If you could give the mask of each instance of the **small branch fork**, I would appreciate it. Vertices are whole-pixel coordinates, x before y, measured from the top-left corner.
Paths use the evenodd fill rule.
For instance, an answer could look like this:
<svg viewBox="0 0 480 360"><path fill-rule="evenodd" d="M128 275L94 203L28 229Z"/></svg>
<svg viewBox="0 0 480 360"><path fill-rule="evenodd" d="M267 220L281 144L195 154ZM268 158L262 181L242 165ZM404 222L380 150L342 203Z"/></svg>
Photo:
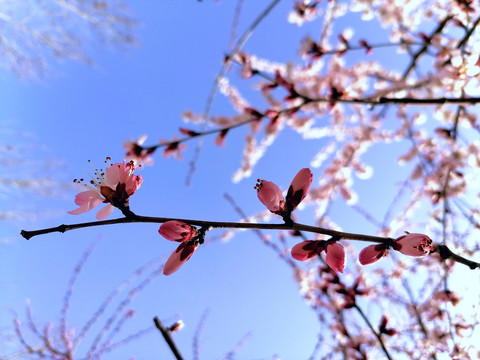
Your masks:
<svg viewBox="0 0 480 360"><path fill-rule="evenodd" d="M185 222L190 225L203 227L209 230L216 228L244 229L284 230L302 231L312 233L327 235L339 240L350 240L365 241L389 245L390 247L395 239L387 237L383 237L361 234L342 232L320 227L302 224L294 222L282 224L249 223L237 222L223 222L173 218L141 216L130 212L128 216L121 218L114 219L72 224L64 224L54 227L30 231L22 230L21 235L28 240L35 236L56 232L63 232L89 227L108 225L131 223L163 223L173 220ZM433 253L438 253L443 260L449 259L467 266L471 269L480 269L480 263L465 258L453 252L445 245L435 245Z"/></svg>

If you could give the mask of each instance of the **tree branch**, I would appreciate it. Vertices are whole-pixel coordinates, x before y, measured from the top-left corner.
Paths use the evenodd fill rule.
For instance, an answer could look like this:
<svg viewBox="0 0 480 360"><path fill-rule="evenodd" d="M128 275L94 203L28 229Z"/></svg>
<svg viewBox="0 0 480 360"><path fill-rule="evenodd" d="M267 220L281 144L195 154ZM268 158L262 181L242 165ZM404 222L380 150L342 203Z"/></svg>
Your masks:
<svg viewBox="0 0 480 360"><path fill-rule="evenodd" d="M159 321L158 317L154 317L153 321L156 327L162 334L164 338L171 350L177 360L183 360L183 358L170 335L170 332L166 329L164 327L160 320Z"/></svg>
<svg viewBox="0 0 480 360"><path fill-rule="evenodd" d="M128 217L90 222L71 224L64 224L54 227L29 231L25 230L21 230L21 236L28 240L35 236L41 235L54 232L59 232L63 233L67 231L90 227L107 225L131 223L163 223L174 220L184 222L191 225L207 228L208 230L216 228L247 229L282 230L289 230L302 231L330 236L342 240L353 240L371 242L389 245L390 247L395 239L388 237L383 237L361 234L338 231L320 227L302 224L294 222L290 224L247 223L237 222L225 222L159 217L153 217L136 215L134 214ZM467 266L471 269L480 269L480 263L466 259L454 253L445 245L435 245L434 252L438 252L443 260L449 259L463 264Z"/></svg>

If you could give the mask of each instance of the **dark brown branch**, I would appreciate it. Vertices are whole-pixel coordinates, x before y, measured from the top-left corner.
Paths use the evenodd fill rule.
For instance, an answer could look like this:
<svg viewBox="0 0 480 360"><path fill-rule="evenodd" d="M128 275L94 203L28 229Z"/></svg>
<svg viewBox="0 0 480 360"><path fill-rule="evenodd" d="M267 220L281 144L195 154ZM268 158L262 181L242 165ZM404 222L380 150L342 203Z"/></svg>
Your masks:
<svg viewBox="0 0 480 360"><path fill-rule="evenodd" d="M457 98L455 97L428 98L424 99L410 98L398 98L384 97L374 98L354 99L340 98L333 100L329 98L318 98L314 99L303 96L299 94L304 100L302 104L288 108L282 109L277 113L284 114L300 111L305 104L312 103L347 103L363 105L377 106L390 104L411 105L432 105L455 104L466 104L471 105L480 103L480 97ZM168 142L163 142L155 145L142 147L151 153L160 148L167 147L189 141L195 138L215 134L222 132L227 132L231 130L251 123L266 117L264 113L260 113L259 117L254 116L244 121L228 126L200 132L196 132L193 134L179 139Z"/></svg>
<svg viewBox="0 0 480 360"><path fill-rule="evenodd" d="M472 270L476 269L480 269L480 263L475 262L467 259L461 256L456 254L449 249L446 245L436 245L435 248L434 252L438 252L440 255L442 259L447 260L447 259L463 264L467 266Z"/></svg>
<svg viewBox="0 0 480 360"><path fill-rule="evenodd" d="M134 215L136 216L115 219L73 224L63 224L55 227L30 231L22 230L21 235L28 240L35 236L55 232L59 232L63 233L72 230L89 227L127 223L162 223L172 220L182 221L191 225L203 227L210 229L217 228L244 229L286 230L295 230L321 234L344 239L375 242L380 243L391 243L394 239L386 237L382 237L344 232L313 226L296 223L288 224L243 223L235 222L224 222L208 221L189 219L170 218L158 217L153 217Z"/></svg>
<svg viewBox="0 0 480 360"><path fill-rule="evenodd" d="M170 331L164 328L163 324L161 322L158 318L159 317L154 317L153 322L154 320L155 327L160 331L172 352L177 360L183 360L183 358L170 335Z"/></svg>
<svg viewBox="0 0 480 360"><path fill-rule="evenodd" d="M403 75L403 79L405 79L416 66L419 59L427 50L430 44L430 40L436 35L441 33L447 24L453 17L452 15L448 15L443 21L439 23L437 27L428 37L429 40L424 42L424 45L413 55L412 60L409 66Z"/></svg>
<svg viewBox="0 0 480 360"><path fill-rule="evenodd" d="M392 359L385 345L381 336L381 333L377 332L373 326L368 318L362 310L356 303L354 307L358 312L365 322L373 334L374 334L378 341L386 357L390 360L392 360Z"/></svg>
<svg viewBox="0 0 480 360"><path fill-rule="evenodd" d="M476 20L470 28L466 33L463 39L458 43L457 48L459 49L463 47L466 44L476 28L480 23L480 17L476 19Z"/></svg>
<svg viewBox="0 0 480 360"><path fill-rule="evenodd" d="M89 227L127 223L162 223L173 220L182 221L191 225L198 226L208 229L220 228L241 229L287 230L294 230L326 235L340 239L363 241L385 244L390 246L395 239L388 237L382 237L362 234L343 232L320 227L307 225L294 222L290 224L242 223L236 222L226 222L208 221L189 219L170 218L133 215L129 217L74 224L63 224L55 227L30 231L22 230L21 235L28 240L35 236L55 232L59 232L63 233L67 231L72 230ZM472 269L480 268L480 263L475 262L464 258L454 253L446 245L436 245L434 251L439 253L444 260L449 259L463 264Z"/></svg>

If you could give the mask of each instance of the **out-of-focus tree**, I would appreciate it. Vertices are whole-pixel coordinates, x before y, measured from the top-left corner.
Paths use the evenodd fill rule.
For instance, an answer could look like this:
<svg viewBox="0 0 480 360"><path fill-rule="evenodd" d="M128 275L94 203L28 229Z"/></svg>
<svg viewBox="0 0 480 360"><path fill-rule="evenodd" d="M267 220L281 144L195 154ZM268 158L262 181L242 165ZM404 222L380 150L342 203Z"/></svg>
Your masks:
<svg viewBox="0 0 480 360"><path fill-rule="evenodd" d="M48 69L48 64L54 60L73 59L88 63L92 63L92 46L122 46L136 44L134 29L137 22L131 17L123 0L107 0L103 1L91 0L2 0L0 4L0 65L4 68L15 73L21 77L29 77L41 75Z"/></svg>

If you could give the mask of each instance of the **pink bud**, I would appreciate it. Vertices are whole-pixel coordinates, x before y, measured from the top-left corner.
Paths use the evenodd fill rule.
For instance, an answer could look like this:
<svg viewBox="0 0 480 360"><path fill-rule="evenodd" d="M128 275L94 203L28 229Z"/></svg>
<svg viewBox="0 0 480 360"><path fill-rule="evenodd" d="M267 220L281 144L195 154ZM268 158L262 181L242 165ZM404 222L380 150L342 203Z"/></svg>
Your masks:
<svg viewBox="0 0 480 360"><path fill-rule="evenodd" d="M169 275L177 271L192 255L198 246L198 243L182 242L177 248L171 255L167 261L164 266L163 273L165 275Z"/></svg>
<svg viewBox="0 0 480 360"><path fill-rule="evenodd" d="M324 250L326 242L322 240L309 240L298 243L291 249L291 254L293 258L300 261L304 261L309 259L319 254Z"/></svg>
<svg viewBox="0 0 480 360"><path fill-rule="evenodd" d="M366 265L371 264L377 261L388 254L388 246L383 244L374 244L376 245L371 245L366 247L360 252L359 257L359 261L362 265Z"/></svg>
<svg viewBox="0 0 480 360"><path fill-rule="evenodd" d="M173 333L179 331L184 328L185 325L183 321L181 320L180 320L176 322L169 327L168 330Z"/></svg>
<svg viewBox="0 0 480 360"><path fill-rule="evenodd" d="M398 251L406 255L413 256L424 256L429 254L434 249L432 245L432 240L427 236L423 234L413 233L408 234L397 238L393 243L393 248Z"/></svg>
<svg viewBox="0 0 480 360"><path fill-rule="evenodd" d="M229 130L229 128L228 128L221 130L215 139L214 142L217 146L223 147L224 145L226 136Z"/></svg>
<svg viewBox="0 0 480 360"><path fill-rule="evenodd" d="M345 266L346 257L344 247L340 244L336 242L326 245L326 261L329 267L336 271L343 273Z"/></svg>
<svg viewBox="0 0 480 360"><path fill-rule="evenodd" d="M287 207L290 211L296 208L301 201L305 198L311 186L313 178L313 174L311 172L309 168L302 168L296 175L292 181L287 193L286 198Z"/></svg>
<svg viewBox="0 0 480 360"><path fill-rule="evenodd" d="M258 179L255 188L257 192L258 199L272 212L281 215L285 210L285 203L281 189L277 185L272 182L266 180L262 180Z"/></svg>
<svg viewBox="0 0 480 360"><path fill-rule="evenodd" d="M187 241L195 237L198 232L196 228L185 223L181 221L174 220L168 221L162 224L158 230L159 234L168 240L172 241L183 242Z"/></svg>

